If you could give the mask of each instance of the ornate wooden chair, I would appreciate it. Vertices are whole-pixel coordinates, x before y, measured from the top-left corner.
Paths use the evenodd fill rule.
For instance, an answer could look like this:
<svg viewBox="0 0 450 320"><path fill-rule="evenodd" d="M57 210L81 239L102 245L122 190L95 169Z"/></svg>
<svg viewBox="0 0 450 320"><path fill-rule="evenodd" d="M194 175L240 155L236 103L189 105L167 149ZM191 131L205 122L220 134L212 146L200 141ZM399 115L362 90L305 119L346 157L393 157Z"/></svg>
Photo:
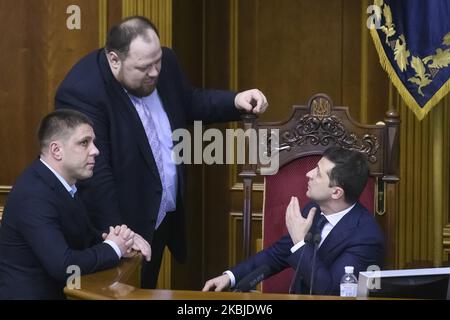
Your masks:
<svg viewBox="0 0 450 320"><path fill-rule="evenodd" d="M249 254L252 182L255 174L265 174L263 216L263 248L269 246L287 232L285 224L285 211L291 196L297 196L302 207L309 201L306 196L307 182L306 173L315 167L323 152L329 147L335 145L361 152L368 156L371 177L360 199L361 203L377 215L382 215L386 212L384 183L394 183L398 181L399 141L399 118L395 112L388 112L383 123L375 125L361 125L350 117L347 107L334 106L330 97L324 94L317 94L312 97L306 106L293 106L292 116L286 122L270 123L260 123L249 117L244 120L244 129L252 127L266 132L267 136L262 135L263 139L259 139L258 145L268 151L266 155L273 159L278 157L279 171L273 175L272 165L260 163L256 165L245 164L241 174L244 184L244 210L243 214L244 234L244 256ZM294 270L288 269L262 282L262 292L287 293Z"/></svg>

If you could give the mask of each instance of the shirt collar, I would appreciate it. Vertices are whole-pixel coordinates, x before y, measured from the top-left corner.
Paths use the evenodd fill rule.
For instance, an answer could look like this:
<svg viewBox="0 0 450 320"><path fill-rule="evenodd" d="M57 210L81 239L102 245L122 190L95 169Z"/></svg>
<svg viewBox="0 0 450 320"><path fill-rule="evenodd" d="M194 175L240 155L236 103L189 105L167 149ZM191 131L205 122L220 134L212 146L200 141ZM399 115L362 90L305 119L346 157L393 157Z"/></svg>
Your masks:
<svg viewBox="0 0 450 320"><path fill-rule="evenodd" d="M351 211L356 204L355 202L353 205L342 211L332 214L326 215L322 213L320 214L324 215L328 222L329 223L334 227L349 211Z"/></svg>
<svg viewBox="0 0 450 320"><path fill-rule="evenodd" d="M48 164L41 158L40 157L40 161L54 174L63 185L65 188L71 195L73 198L77 190L75 184L74 184L71 186L69 185L65 179Z"/></svg>
<svg viewBox="0 0 450 320"><path fill-rule="evenodd" d="M134 104L138 102L143 101L153 96L158 94L157 89L156 87L153 92L149 95L144 97L139 97L135 96L128 92L128 90L122 87L126 94L128 95L130 99L133 103Z"/></svg>

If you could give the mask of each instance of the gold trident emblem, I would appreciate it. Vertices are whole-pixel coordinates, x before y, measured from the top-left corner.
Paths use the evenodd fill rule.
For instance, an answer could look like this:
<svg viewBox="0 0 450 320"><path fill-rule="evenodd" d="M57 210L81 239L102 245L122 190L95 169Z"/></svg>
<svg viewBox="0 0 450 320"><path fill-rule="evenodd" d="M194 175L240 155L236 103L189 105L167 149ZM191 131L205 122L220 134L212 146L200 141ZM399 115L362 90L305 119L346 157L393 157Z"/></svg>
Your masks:
<svg viewBox="0 0 450 320"><path fill-rule="evenodd" d="M331 107L330 102L326 99L325 99L321 97L317 98L312 101L311 110L311 114L321 120L325 117L329 116L331 113Z"/></svg>

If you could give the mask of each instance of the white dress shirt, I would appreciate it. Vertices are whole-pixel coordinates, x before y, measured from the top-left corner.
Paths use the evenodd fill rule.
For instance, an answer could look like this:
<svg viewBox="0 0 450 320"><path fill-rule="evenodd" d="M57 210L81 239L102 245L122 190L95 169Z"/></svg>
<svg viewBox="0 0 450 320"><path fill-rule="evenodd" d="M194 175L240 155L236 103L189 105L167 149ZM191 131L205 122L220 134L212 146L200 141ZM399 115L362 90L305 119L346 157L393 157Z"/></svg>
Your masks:
<svg viewBox="0 0 450 320"><path fill-rule="evenodd" d="M156 89L148 96L140 98L134 96L127 92L135 108L137 103L143 103L150 113L156 128L158 139L160 143L163 162L164 178L163 186L165 187L169 197L169 205L168 212L175 211L176 207L177 183L177 177L176 166L172 156L173 144L171 126L167 114L164 109L160 98L157 89ZM137 113L141 116L139 112Z"/></svg>
<svg viewBox="0 0 450 320"><path fill-rule="evenodd" d="M321 232L321 242L319 243L319 247L321 246L323 242L331 231L344 216L354 207L356 203L344 210L337 213L326 215L322 212L320 214L325 216L327 220L327 222L324 226ZM296 244L291 248L291 252L293 253L303 246L306 243L302 240Z"/></svg>
<svg viewBox="0 0 450 320"><path fill-rule="evenodd" d="M324 226L321 232L321 240L319 248L331 231L344 216L354 207L356 203L346 209L337 213L326 215L321 212L320 214L325 216L328 222ZM228 275L230 279L230 287L234 287L236 284L235 275L230 271L228 270L223 273ZM302 240L296 244L289 250L293 253L303 246L306 243Z"/></svg>

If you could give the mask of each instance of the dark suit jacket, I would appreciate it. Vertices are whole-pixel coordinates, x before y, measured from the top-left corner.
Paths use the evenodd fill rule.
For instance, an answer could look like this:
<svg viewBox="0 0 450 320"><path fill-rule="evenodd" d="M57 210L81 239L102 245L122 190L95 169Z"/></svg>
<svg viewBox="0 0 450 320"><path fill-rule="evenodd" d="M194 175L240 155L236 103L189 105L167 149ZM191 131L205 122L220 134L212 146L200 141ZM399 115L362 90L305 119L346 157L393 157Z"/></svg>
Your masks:
<svg viewBox="0 0 450 320"><path fill-rule="evenodd" d="M341 278L344 274L344 266L354 266L354 273L357 277L360 271L366 271L370 265L376 265L382 268L384 253L384 237L372 214L358 202L354 208L345 215L331 231L317 251L313 293L321 295L339 295L339 286ZM290 250L294 244L288 234L268 248L258 253L230 270L235 276L237 282L253 270L260 266L265 265L269 266L272 275L289 267L296 268L299 264L297 286L293 289L297 293L309 293L309 286L311 274L311 266L314 249L313 244L306 244L292 254ZM317 221L321 209L314 203L310 203L301 211L307 214L313 206L318 208L313 227Z"/></svg>
<svg viewBox="0 0 450 320"><path fill-rule="evenodd" d="M66 269L72 265L80 266L82 274L89 273L115 266L120 260L111 246L102 242L101 235L95 232L89 221L85 209L79 200L72 198L62 184L50 170L38 159L29 166L19 178L8 197L5 207L0 232L0 299L53 299L64 298L63 291L67 277L74 273L70 269L68 274Z"/></svg>
<svg viewBox="0 0 450 320"><path fill-rule="evenodd" d="M110 69L104 50L100 49L86 56L73 67L60 86L55 96L57 108L69 107L85 113L93 120L97 146L101 153L96 160L93 177L80 184L79 190L89 212L98 228L104 229L111 225L125 223L151 243L162 194L162 187L156 164L143 127L134 106L120 84L114 77ZM183 128L194 119L210 122L238 120L240 114L234 106L235 93L224 91L194 89L186 83L173 51L163 47L162 67L157 88L172 129ZM178 190L176 212L168 214L166 218L170 224L169 248L180 262L186 258L183 202L182 197L184 186L184 174L181 166L177 166Z"/></svg>

